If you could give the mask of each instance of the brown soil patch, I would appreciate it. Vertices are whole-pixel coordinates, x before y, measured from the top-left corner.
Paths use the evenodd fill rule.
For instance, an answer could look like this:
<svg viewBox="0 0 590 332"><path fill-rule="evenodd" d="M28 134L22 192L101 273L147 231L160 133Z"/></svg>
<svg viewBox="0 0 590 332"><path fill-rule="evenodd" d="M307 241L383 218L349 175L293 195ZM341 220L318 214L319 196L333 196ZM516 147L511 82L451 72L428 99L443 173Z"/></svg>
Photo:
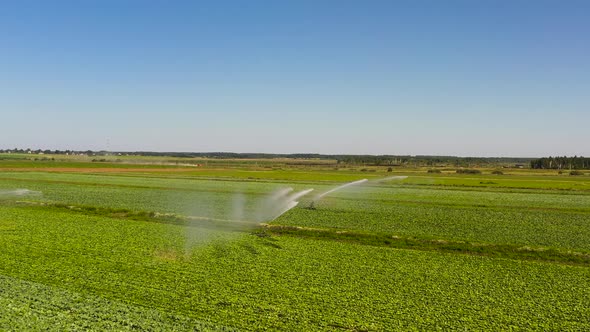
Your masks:
<svg viewBox="0 0 590 332"><path fill-rule="evenodd" d="M184 257L182 254L175 250L171 249L158 249L154 251L154 256L156 260L166 262L174 262L182 260Z"/></svg>

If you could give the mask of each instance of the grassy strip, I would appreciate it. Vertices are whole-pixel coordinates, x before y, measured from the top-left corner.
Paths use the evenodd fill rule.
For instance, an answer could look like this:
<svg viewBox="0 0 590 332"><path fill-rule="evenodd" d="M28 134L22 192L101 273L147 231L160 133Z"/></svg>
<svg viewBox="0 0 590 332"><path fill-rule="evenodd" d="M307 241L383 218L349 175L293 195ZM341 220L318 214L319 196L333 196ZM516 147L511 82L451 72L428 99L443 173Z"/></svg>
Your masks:
<svg viewBox="0 0 590 332"><path fill-rule="evenodd" d="M80 185L84 186L104 188L104 187L119 188L145 189L150 190L167 190L171 191L198 192L230 193L233 191L223 190L203 190L205 189L196 190L192 188L175 187L155 186L140 185L116 183L102 183L78 181L55 180L49 179L23 178L0 177L0 181L26 182L35 183L61 184L68 185ZM251 180L230 180L226 179L225 181L238 182L255 182ZM264 195L264 193L250 193L253 195ZM194 180L205 180L200 178L194 178Z"/></svg>
<svg viewBox="0 0 590 332"><path fill-rule="evenodd" d="M394 203L399 205L416 206L425 206L445 207L466 209L479 208L483 208L493 210L510 210L521 211L525 210L534 211L556 211L564 213L570 212L573 213L590 213L590 207L578 208L546 207L519 205L481 204L482 203L462 204L453 202L433 201L418 200L398 199L366 199L375 202L379 202L385 204L390 204ZM359 201L359 198L338 197L337 200L352 201Z"/></svg>
<svg viewBox="0 0 590 332"><path fill-rule="evenodd" d="M538 187L522 185L513 185L494 183L489 183L469 184L465 183L461 184L445 183L408 183L406 182L399 185L406 187L415 187L419 188L423 187L430 188L436 188L446 190L473 190L478 191L485 187L485 191L505 192L534 191L554 191L558 193L583 194L589 194L590 190L586 188L564 187Z"/></svg>
<svg viewBox="0 0 590 332"><path fill-rule="evenodd" d="M507 244L497 244L475 243L463 241L454 241L435 239L429 239L413 237L403 237L389 234L312 228L276 225L266 225L255 234L259 236L291 236L309 239L339 241L373 246L430 251L478 255L499 258L540 261L585 266L590 266L590 254L586 253L560 250L554 248L532 247Z"/></svg>
<svg viewBox="0 0 590 332"><path fill-rule="evenodd" d="M26 201L18 201L17 204L43 208L44 209L65 210L92 216L97 216L110 218L121 219L179 225L187 227L193 227L220 230L221 231L249 231L254 227L258 227L260 224L248 221L228 220L205 217L191 216L184 216L171 213L164 213L145 211L135 211L124 209L107 208L92 206L77 206L59 203L50 203Z"/></svg>

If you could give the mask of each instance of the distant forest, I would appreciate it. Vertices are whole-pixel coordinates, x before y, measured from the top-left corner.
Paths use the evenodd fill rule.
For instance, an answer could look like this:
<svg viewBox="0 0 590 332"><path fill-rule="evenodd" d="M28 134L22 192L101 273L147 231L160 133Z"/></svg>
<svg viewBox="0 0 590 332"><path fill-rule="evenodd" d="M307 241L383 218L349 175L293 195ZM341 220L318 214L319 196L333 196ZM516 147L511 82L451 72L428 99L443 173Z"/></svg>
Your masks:
<svg viewBox="0 0 590 332"><path fill-rule="evenodd" d="M573 157L549 157L537 159L530 162L530 167L534 169L556 169L560 170L565 169L573 169L577 170L584 169L590 169L590 158L580 157L575 156Z"/></svg>
<svg viewBox="0 0 590 332"><path fill-rule="evenodd" d="M124 155L187 158L232 159L275 159L279 158L300 159L335 160L338 164L353 165L382 166L441 166L452 167L501 166L527 167L533 160L533 158L476 157L437 156L419 155L414 156L406 155L339 155L317 154L282 154L215 152L150 152L146 151L132 152L116 151L118 152L106 151L93 151L89 150L83 151L64 150L0 149L0 153L25 153L50 155L69 154L81 154L91 156Z"/></svg>
<svg viewBox="0 0 590 332"><path fill-rule="evenodd" d="M404 166L408 165L421 166L443 166L468 167L482 165L512 165L521 166L528 165L532 158L501 158L493 157L489 158L475 157L437 156L418 155L414 156L404 155L339 155L317 154L275 154L253 153L228 153L224 152L204 153L166 153L138 152L138 154L145 155L153 155L183 157L196 157L226 159L274 159L278 158L305 159L336 160L338 164L378 166Z"/></svg>

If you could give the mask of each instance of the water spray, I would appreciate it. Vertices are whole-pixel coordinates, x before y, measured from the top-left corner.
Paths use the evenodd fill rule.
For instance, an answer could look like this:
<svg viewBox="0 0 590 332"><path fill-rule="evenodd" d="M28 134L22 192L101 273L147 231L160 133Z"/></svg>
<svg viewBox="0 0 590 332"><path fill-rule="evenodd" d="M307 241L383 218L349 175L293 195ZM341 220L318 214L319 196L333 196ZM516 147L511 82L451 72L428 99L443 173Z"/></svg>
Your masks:
<svg viewBox="0 0 590 332"><path fill-rule="evenodd" d="M250 195L240 192L235 192L227 199L223 201L216 198L210 200L206 198L193 201L184 216L178 216L179 220L184 220L184 250L187 255L191 253L194 248L216 240L223 240L234 235L233 233L249 232L261 226L278 218L297 206L301 198L314 190L308 189L296 191L289 187L282 187L262 195Z"/></svg>
<svg viewBox="0 0 590 332"><path fill-rule="evenodd" d="M291 201L275 216L270 220L274 220L276 219L291 209L295 207L300 203L296 201Z"/></svg>
<svg viewBox="0 0 590 332"><path fill-rule="evenodd" d="M363 183L368 181L367 179L364 179L360 180L344 184L330 190L319 195L315 198L314 198L310 204L309 209L315 209L315 203L320 200L324 197L334 192L345 188Z"/></svg>
<svg viewBox="0 0 590 332"><path fill-rule="evenodd" d="M27 189L15 189L13 190L0 190L0 199L3 198L19 197L26 196L41 196L42 192L38 191L34 191Z"/></svg>
<svg viewBox="0 0 590 332"><path fill-rule="evenodd" d="M269 220L274 220L293 208L299 204L298 199L306 195L315 189L312 188L295 193L285 197L282 202L278 202L273 208L274 211L279 211Z"/></svg>
<svg viewBox="0 0 590 332"><path fill-rule="evenodd" d="M293 188L289 188L291 187L287 188L281 189L277 191L270 197L270 201L275 202L279 201L286 197L289 193L293 191Z"/></svg>
<svg viewBox="0 0 590 332"><path fill-rule="evenodd" d="M409 177L407 176L392 176L390 177L389 177L378 180L379 183L383 183L383 182L395 180L403 180Z"/></svg>
<svg viewBox="0 0 590 332"><path fill-rule="evenodd" d="M315 189L308 189L294 194L288 197L288 201L295 201L313 191Z"/></svg>

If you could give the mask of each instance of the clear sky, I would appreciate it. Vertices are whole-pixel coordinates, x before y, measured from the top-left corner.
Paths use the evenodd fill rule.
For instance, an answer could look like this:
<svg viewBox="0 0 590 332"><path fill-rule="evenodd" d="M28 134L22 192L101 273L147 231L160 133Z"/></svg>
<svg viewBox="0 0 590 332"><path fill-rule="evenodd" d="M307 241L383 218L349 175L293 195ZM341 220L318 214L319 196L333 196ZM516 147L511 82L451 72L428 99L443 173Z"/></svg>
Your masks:
<svg viewBox="0 0 590 332"><path fill-rule="evenodd" d="M491 0L487 1L345 1L304 0L280 1L151 1L147 0L43 1L1 1L0 7L0 148L89 149L175 151L219 151L287 153L416 154L475 156L513 156L590 155L590 1Z"/></svg>

